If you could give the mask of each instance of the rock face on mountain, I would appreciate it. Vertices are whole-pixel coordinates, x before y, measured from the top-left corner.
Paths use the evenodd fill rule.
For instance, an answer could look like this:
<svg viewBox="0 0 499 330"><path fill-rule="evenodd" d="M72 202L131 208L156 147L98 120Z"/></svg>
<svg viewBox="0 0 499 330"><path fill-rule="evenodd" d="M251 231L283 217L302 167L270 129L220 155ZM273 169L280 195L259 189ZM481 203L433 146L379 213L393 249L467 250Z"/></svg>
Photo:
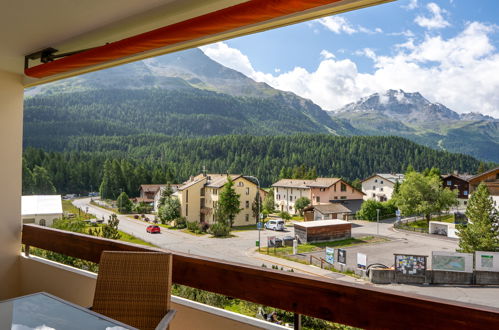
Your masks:
<svg viewBox="0 0 499 330"><path fill-rule="evenodd" d="M379 113L391 118L410 123L417 123L450 120L460 120L460 115L439 103L432 103L422 96L419 92L411 93L407 93L402 90L389 90L384 93L377 93L361 99L354 103L348 104L335 112L343 113L370 112Z"/></svg>
<svg viewBox="0 0 499 330"><path fill-rule="evenodd" d="M383 93L376 93L350 104L330 113L331 117L337 120L344 121L359 132L368 135L393 135L406 137L416 142L433 147L455 152L467 153L483 159L499 162L499 120L477 113L459 114L439 103L432 103L419 93L408 93L401 90L389 90Z"/></svg>

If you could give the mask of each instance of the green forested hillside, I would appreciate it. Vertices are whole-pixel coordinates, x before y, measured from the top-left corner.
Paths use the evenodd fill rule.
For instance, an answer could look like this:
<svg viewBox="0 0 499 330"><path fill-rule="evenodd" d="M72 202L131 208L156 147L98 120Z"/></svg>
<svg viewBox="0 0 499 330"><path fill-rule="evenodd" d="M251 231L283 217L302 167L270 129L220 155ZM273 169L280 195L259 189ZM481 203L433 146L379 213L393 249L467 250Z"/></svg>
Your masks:
<svg viewBox="0 0 499 330"><path fill-rule="evenodd" d="M288 136L260 136L234 135L190 138L150 135L103 137L73 137L57 145L57 149L71 151L59 152L48 152L37 149L29 148L24 152L26 169L31 170L37 165L42 166L47 169L57 190L61 193L95 191L101 183L102 168L106 159L114 160L116 175L126 181L124 185L131 196L138 194L138 186L142 183L159 183L169 181L180 182L186 180L189 176L199 174L204 166L209 173L237 173L258 176L263 186L268 186L277 179L282 168L304 165L310 168L315 168L319 176L339 176L349 180L365 178L375 172L402 172L410 163L418 170L434 167L439 167L443 173L454 170L473 173L479 167L479 161L470 156L433 150L399 137L337 137L325 134L315 135L304 134Z"/></svg>
<svg viewBox="0 0 499 330"><path fill-rule="evenodd" d="M161 89L135 90L98 90L32 97L26 100L24 118L25 128L24 145L52 149L56 143L72 136L107 136L120 135L124 136L147 133L159 133L169 135L200 136L235 134L270 135L298 133L325 133L329 131L312 116L303 113L274 98L237 97L192 88L180 91L173 91Z"/></svg>

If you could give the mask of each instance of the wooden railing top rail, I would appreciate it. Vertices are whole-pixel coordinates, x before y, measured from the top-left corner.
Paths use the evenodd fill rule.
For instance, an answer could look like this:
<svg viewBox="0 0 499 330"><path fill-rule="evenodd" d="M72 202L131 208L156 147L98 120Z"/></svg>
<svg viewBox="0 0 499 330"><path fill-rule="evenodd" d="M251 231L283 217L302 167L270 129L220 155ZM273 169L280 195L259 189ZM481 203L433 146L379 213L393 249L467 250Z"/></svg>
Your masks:
<svg viewBox="0 0 499 330"><path fill-rule="evenodd" d="M355 284L252 266L173 252L173 282L184 285L285 310L326 320L363 328L446 329L490 329L499 327L499 309L400 292L391 291L366 285ZM137 251L158 251L159 249L49 228L25 224L23 228L22 243L29 247L36 247L98 263L103 250Z"/></svg>

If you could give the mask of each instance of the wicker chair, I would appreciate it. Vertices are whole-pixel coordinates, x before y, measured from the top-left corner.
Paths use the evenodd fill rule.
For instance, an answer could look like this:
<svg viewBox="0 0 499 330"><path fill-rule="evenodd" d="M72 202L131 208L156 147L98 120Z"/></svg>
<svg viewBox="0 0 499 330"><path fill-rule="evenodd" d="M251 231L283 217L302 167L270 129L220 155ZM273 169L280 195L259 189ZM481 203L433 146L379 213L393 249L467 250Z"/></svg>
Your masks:
<svg viewBox="0 0 499 330"><path fill-rule="evenodd" d="M126 252L104 251L101 256L92 310L119 321L142 330L151 329L168 329L169 322L173 319L175 311L170 309L172 255L168 253L142 252Z"/></svg>

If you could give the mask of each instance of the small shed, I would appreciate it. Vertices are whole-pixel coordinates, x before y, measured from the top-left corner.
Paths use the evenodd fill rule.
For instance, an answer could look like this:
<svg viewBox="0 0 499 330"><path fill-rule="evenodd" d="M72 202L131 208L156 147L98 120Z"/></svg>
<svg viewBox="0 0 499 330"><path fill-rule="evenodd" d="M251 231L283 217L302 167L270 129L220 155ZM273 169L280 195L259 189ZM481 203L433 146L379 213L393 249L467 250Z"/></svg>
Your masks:
<svg viewBox="0 0 499 330"><path fill-rule="evenodd" d="M295 234L299 239L301 243L305 243L324 242L343 239L351 237L351 229L352 225L347 221L336 219L332 220L321 220L297 223L294 224Z"/></svg>
<svg viewBox="0 0 499 330"><path fill-rule="evenodd" d="M344 220L348 219L348 215L352 215L352 211L343 205L339 203L329 203L325 204L311 205L304 209L304 217L305 221L319 220L340 219Z"/></svg>

